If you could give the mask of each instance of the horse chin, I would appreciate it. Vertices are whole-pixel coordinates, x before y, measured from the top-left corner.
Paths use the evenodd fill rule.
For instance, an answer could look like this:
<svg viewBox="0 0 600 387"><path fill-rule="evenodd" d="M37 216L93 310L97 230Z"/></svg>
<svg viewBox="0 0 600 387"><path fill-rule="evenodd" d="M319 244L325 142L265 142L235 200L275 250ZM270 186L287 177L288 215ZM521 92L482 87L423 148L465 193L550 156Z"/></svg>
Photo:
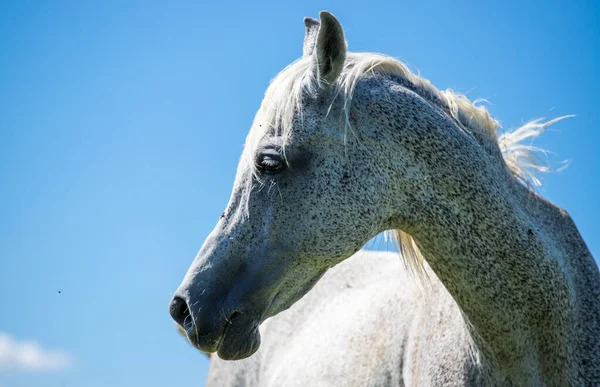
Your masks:
<svg viewBox="0 0 600 387"><path fill-rule="evenodd" d="M249 330L244 329L238 325L232 324L227 330L218 348L217 353L220 358L224 360L238 360L246 358L252 355L259 349L261 341L260 333L258 327L255 326Z"/></svg>

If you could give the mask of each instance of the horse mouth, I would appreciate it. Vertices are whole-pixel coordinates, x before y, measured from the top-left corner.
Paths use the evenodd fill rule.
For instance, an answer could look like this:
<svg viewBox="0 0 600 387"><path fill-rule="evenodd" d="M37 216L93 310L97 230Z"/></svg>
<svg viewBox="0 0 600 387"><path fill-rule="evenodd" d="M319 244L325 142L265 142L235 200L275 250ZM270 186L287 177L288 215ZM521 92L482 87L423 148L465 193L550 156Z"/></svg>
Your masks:
<svg viewBox="0 0 600 387"><path fill-rule="evenodd" d="M239 316L235 316L235 319L231 318L227 321L221 333L217 338L209 339L207 335L188 334L188 340L197 349L205 353L216 353L222 360L239 360L249 357L257 351L260 345L260 334L258 328L258 324L250 324Z"/></svg>

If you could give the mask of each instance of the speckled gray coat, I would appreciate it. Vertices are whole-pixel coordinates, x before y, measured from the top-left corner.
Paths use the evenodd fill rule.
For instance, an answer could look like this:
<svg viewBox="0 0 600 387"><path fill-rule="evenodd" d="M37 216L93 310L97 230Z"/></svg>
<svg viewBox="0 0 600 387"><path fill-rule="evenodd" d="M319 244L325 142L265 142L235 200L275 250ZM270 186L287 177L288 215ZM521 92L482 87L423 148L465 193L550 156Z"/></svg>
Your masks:
<svg viewBox="0 0 600 387"><path fill-rule="evenodd" d="M317 366L309 351L300 354L284 340L270 346L265 361L303 361L297 366L309 375L313 371L302 364L313 364L321 377L311 385L336 385L346 376L348 383L376 385L600 385L600 278L596 264L568 214L518 182L518 174L504 160L488 114L461 99L440 92L392 61L371 61L372 55L347 53L342 27L332 14L321 12L321 23L308 18L304 57L280 74L268 90L249 135L228 207L199 253L170 304L170 312L196 347L230 361L252 356L261 344L260 323L295 304L331 268L354 254L369 238L388 229L401 230L413 238L432 273L432 295L422 299L411 290L415 286L400 270L395 283L390 275L381 277L381 284L396 294L372 304L364 301L338 307L358 307L365 315L355 323L380 322L378 313L395 307L394 325L384 324L381 333L372 326L358 342L343 332L359 332L347 313L347 326L319 325L318 313L301 312L303 320L272 319L264 333L315 335L311 342L327 347ZM287 385L295 380L282 382L283 373L261 371L275 368L256 359L255 373L236 373L233 385ZM307 310L333 302L321 291L297 308ZM237 366L216 362L210 375L220 377ZM373 286L374 260L364 267L364 286ZM340 299L349 295L335 292Z"/></svg>

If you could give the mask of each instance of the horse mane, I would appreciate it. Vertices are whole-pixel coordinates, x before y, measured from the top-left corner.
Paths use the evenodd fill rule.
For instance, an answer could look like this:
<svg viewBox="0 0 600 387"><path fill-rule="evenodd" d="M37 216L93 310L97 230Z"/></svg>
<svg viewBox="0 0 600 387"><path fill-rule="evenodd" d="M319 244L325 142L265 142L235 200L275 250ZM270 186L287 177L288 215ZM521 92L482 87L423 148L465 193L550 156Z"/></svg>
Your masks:
<svg viewBox="0 0 600 387"><path fill-rule="evenodd" d="M489 154L503 162L515 178L531 190L542 185L537 173L551 171L546 159L539 155L546 155L546 150L530 145L531 141L542 133L551 125L569 116L560 117L547 121L539 119L528 122L516 130L498 135L499 122L490 116L486 108L480 104L483 100L470 101L465 95L449 89L440 91L429 80L411 72L407 65L395 58L377 53L356 53L348 52L342 72L334 84L330 85L333 89L334 100L342 96L345 125L344 139L352 129L349 118L353 95L357 83L364 77L371 74L386 75L398 80L429 102L443 109L463 130L472 135ZM260 141L267 133L272 132L283 137L285 144L293 129L293 123L298 115L302 121L302 98L305 93L315 93L319 87L313 67L313 57L305 56L291 63L271 81L247 138L242 160L254 166L254 152ZM421 277L426 276L423 257L414 239L403 230L390 230L391 237L395 242L405 263L411 271ZM255 176L260 179L255 168L253 168ZM529 140L530 144L524 144L525 140Z"/></svg>

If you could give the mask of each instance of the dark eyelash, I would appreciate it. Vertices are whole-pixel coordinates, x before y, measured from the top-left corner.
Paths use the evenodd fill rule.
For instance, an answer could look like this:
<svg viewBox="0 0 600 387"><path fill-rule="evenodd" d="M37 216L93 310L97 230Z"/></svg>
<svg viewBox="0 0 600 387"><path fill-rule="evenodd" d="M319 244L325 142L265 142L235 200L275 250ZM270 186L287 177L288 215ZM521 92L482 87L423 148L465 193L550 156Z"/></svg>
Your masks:
<svg viewBox="0 0 600 387"><path fill-rule="evenodd" d="M260 157L257 163L257 167L262 173L269 174L275 174L279 172L283 169L284 165L283 161L277 158L270 155L264 155Z"/></svg>

